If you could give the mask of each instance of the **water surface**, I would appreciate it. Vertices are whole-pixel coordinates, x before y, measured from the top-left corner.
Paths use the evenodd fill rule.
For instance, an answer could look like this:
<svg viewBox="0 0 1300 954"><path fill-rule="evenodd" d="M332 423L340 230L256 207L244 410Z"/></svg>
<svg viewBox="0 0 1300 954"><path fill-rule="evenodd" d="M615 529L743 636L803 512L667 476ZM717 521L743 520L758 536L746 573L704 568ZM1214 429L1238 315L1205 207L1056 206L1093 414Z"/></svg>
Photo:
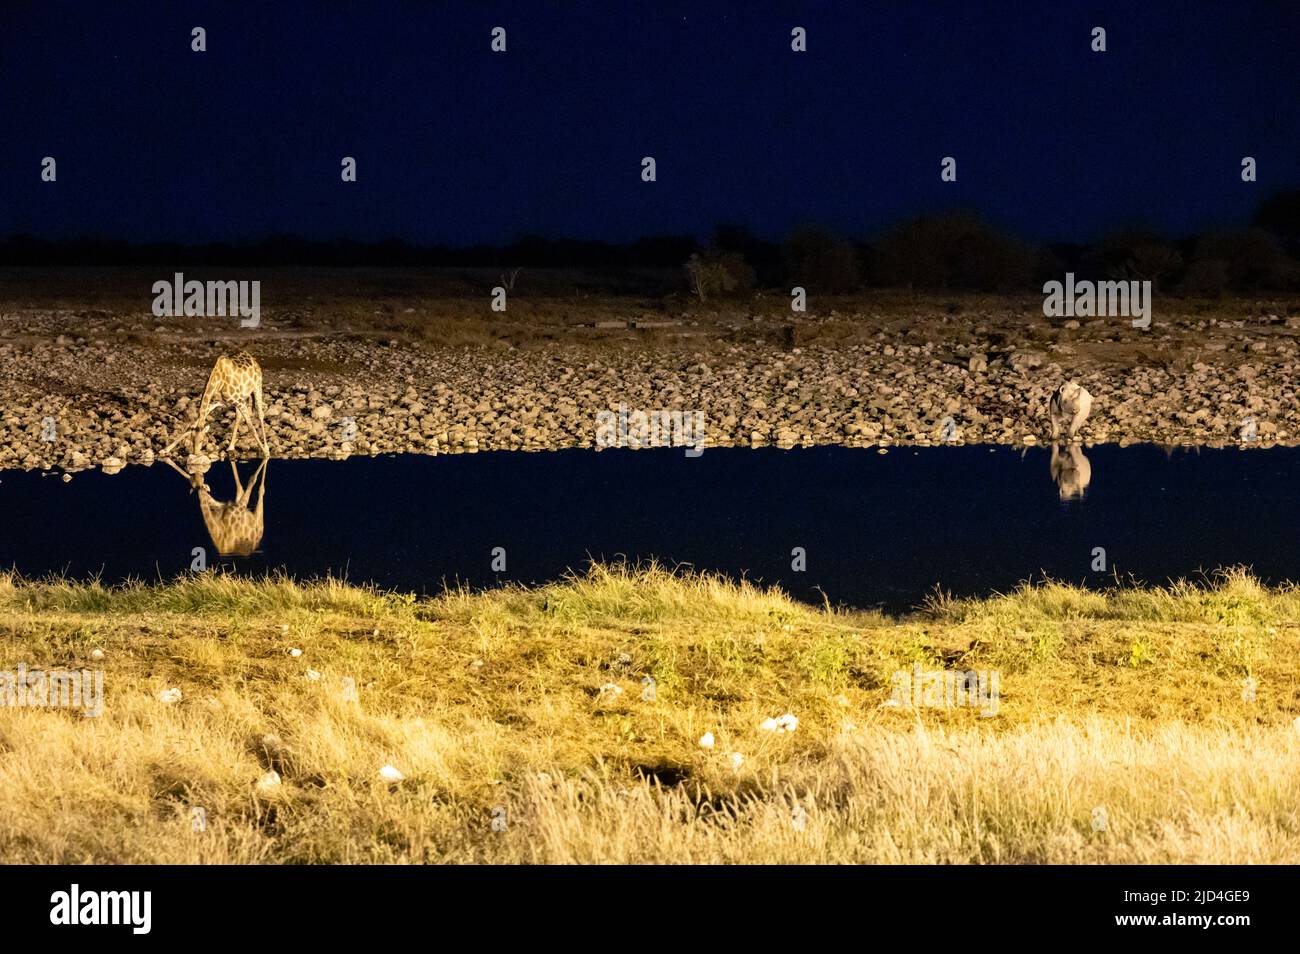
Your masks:
<svg viewBox="0 0 1300 954"><path fill-rule="evenodd" d="M269 462L261 476L254 460L238 466L248 496L244 516L221 525L219 503L237 496L230 464L218 461L206 476L212 495L203 501L180 474L162 465L129 467L115 475L86 471L65 484L53 473L0 471L0 565L30 575L168 578L191 569L194 548L204 548L208 561L254 574L281 568L297 576L332 574L400 590L435 593L448 581L483 587L504 580L539 583L585 565L589 559L652 558L777 584L801 599L902 611L916 605L937 585L954 594L986 594L1041 575L1100 585L1116 572L1155 583L1219 566L1247 564L1268 581L1300 580L1300 502L1291 477L1300 470L1300 449L1175 451L1106 445L1071 454L981 446L877 450L830 447L785 450L712 448L691 459L679 449L492 453ZM493 549L504 548L506 571L493 571ZM792 571L795 547L806 553L806 571ZM1097 547L1105 550L1106 571L1094 571ZM262 495L261 526L254 515Z"/></svg>

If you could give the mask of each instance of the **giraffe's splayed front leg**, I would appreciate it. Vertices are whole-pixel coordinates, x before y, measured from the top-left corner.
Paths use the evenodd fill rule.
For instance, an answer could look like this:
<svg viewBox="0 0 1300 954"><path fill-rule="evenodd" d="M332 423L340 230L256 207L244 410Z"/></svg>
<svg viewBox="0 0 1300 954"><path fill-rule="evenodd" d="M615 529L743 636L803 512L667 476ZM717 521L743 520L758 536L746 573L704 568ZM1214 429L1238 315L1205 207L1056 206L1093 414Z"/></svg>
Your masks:
<svg viewBox="0 0 1300 954"><path fill-rule="evenodd" d="M189 428L180 433L177 437L158 454L159 457L167 457L190 433Z"/></svg>

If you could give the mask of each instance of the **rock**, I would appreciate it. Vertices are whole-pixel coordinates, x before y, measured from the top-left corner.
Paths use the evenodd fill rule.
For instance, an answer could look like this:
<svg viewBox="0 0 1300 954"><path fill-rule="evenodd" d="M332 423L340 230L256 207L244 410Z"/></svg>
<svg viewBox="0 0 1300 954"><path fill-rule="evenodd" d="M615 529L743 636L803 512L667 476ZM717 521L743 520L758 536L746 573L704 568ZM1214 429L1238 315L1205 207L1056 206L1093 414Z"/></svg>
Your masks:
<svg viewBox="0 0 1300 954"><path fill-rule="evenodd" d="M1041 367L1043 363L1044 359L1043 355L1032 352L1018 352L1013 353L1009 360L1010 366L1015 370L1021 372L1026 372Z"/></svg>

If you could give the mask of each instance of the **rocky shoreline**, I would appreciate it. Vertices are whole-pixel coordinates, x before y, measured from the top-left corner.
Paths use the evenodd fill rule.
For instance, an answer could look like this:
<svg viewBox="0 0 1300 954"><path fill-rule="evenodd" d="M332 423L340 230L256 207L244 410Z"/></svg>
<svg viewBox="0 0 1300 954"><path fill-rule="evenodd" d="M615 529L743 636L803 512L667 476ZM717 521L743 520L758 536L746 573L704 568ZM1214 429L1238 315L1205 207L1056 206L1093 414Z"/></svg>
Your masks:
<svg viewBox="0 0 1300 954"><path fill-rule="evenodd" d="M262 337L232 344L222 340L137 341L95 333L7 336L0 340L0 469L119 470L128 464L149 464L190 419L216 355L245 348L264 364L268 430L274 457L329 458L400 452L429 454L595 447L599 413L618 410L703 412L705 446L924 445L944 443L945 426L951 442L1023 445L1049 441L1048 399L1054 387L1071 378L1090 390L1095 404L1081 437L1086 442L1272 446L1300 444L1296 326L1300 320L1261 314L1258 327L1212 320L1149 340L1151 355L1125 363L1087 355L1087 329L1057 328L1010 342L1005 334L944 336L914 344L886 333L858 343L781 347L716 339L666 348L598 350L562 342L538 348L452 347L356 335ZM206 452L216 457L227 439L230 416L214 420ZM256 456L251 436L242 433L237 456ZM1255 439L1243 440L1243 428L1252 420Z"/></svg>

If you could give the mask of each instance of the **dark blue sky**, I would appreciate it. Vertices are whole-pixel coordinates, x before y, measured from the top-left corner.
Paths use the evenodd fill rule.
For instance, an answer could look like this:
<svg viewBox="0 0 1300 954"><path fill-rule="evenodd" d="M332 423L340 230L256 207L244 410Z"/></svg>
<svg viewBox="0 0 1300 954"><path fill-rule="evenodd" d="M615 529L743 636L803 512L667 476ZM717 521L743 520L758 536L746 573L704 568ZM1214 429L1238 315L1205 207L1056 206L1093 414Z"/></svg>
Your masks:
<svg viewBox="0 0 1300 954"><path fill-rule="evenodd" d="M705 237L719 221L739 221L773 238L800 222L814 221L867 237L901 218L938 208L966 206L1031 239L1087 239L1119 225L1146 223L1172 235L1245 222L1261 197L1300 180L1300 2L1108 2L673 3L229 2L8 3L0 6L0 234L101 235L136 240L237 240L286 231L316 238L403 239L454 244L507 241L522 233L620 240L648 234L692 232ZM489 30L498 24L508 30L508 53L491 53ZM790 28L808 28L808 53L790 52ZM359 182L339 181L343 155L358 158ZM208 29L208 53L190 52L191 27ZM940 182L940 158L957 157L958 182ZM1240 182L1240 159L1258 159L1259 182ZM58 159L58 183L40 182L40 159ZM1089 50L1093 26L1107 28L1108 53ZM658 182L640 181L640 158L658 160Z"/></svg>

